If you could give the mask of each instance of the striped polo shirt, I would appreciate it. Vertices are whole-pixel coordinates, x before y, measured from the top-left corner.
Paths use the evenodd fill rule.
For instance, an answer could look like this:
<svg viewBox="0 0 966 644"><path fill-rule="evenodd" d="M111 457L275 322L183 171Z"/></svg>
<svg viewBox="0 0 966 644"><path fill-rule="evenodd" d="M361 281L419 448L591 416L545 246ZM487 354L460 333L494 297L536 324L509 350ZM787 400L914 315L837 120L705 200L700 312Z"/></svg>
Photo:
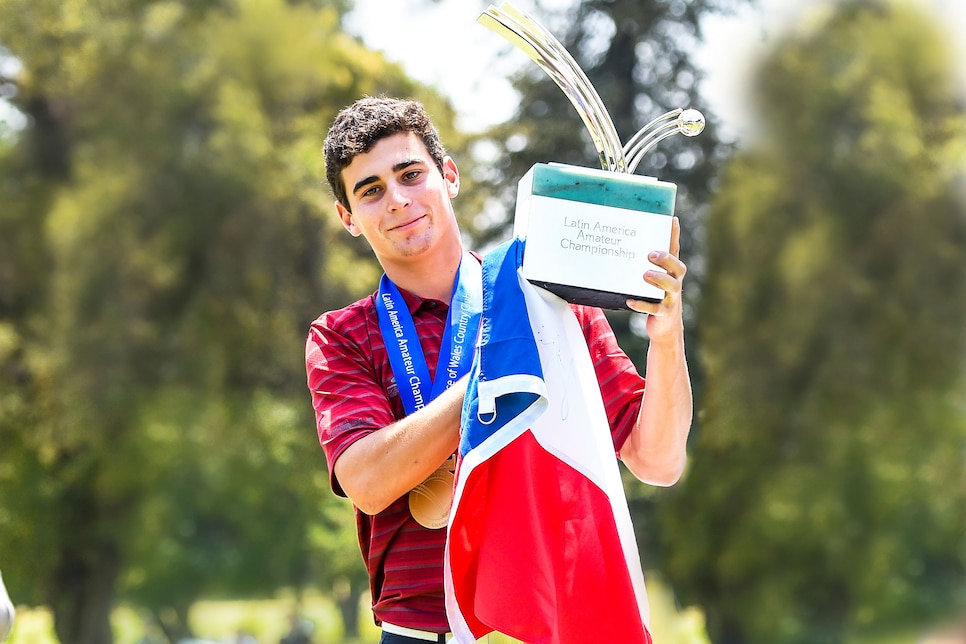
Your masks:
<svg viewBox="0 0 966 644"><path fill-rule="evenodd" d="M327 461L331 486L336 495L346 496L333 473L333 465L344 450L356 440L405 416L380 328L373 294L344 308L323 314L311 325L306 344L307 380L316 414L318 435ZM446 529L425 529L411 517L406 494L373 517L355 509L359 543L368 571L375 620L427 631L448 632L443 593L443 564ZM620 448L637 419L645 382L619 345L605 317L600 309L571 305L587 340L616 447ZM448 303L420 298L400 288L414 321L431 375L433 377L448 314Z"/></svg>

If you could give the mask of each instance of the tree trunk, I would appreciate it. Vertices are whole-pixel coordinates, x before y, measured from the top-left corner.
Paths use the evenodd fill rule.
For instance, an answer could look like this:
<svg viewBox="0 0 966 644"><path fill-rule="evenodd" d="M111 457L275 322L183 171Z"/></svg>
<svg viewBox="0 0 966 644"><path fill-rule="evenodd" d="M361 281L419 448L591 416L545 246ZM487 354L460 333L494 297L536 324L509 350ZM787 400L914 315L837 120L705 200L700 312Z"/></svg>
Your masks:
<svg viewBox="0 0 966 644"><path fill-rule="evenodd" d="M357 580L350 577L347 584L338 582L334 593L336 603L343 619L345 639L358 639L359 632L360 603L363 591L364 585Z"/></svg>
<svg viewBox="0 0 966 644"><path fill-rule="evenodd" d="M154 613L155 621L170 644L174 644L182 639L190 637L192 634L188 621L191 605L190 603L178 604L180 605L162 607Z"/></svg>
<svg viewBox="0 0 966 644"><path fill-rule="evenodd" d="M54 615L54 630L60 642L74 644L113 644L113 636L110 619L114 604L115 584L121 564L116 544L103 542L95 544L81 544L67 547L62 553L54 572L50 592L50 606Z"/></svg>
<svg viewBox="0 0 966 644"><path fill-rule="evenodd" d="M710 641L714 644L747 644L741 627L736 621L710 606L706 611L707 629Z"/></svg>

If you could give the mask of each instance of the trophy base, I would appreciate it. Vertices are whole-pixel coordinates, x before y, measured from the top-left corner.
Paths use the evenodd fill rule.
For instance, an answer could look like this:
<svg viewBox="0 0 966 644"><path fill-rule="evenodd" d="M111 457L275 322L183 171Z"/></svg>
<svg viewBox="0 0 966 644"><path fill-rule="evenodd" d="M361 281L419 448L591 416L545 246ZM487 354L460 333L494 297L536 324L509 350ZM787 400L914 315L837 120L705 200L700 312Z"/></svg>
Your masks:
<svg viewBox="0 0 966 644"><path fill-rule="evenodd" d="M644 297L634 295L617 293L563 284L553 283L535 280L528 280L529 282L550 292L570 303L590 306L612 310L631 310L626 304L626 299L636 299L656 303L662 301L658 298Z"/></svg>
<svg viewBox="0 0 966 644"><path fill-rule="evenodd" d="M676 186L651 178L556 164L535 164L519 182L514 222L514 236L526 241L520 274L531 283L543 287L569 302L616 310L627 310L626 298L658 302L665 296L663 290L644 280L645 272L664 270L648 261L648 253L653 250L669 251Z"/></svg>

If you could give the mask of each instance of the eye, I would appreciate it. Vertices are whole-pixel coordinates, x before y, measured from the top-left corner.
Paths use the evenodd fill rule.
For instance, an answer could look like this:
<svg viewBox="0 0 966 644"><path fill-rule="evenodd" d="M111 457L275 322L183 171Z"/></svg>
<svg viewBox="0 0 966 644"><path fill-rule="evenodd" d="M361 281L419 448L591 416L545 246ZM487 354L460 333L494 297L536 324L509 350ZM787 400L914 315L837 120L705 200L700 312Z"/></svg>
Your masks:
<svg viewBox="0 0 966 644"><path fill-rule="evenodd" d="M380 187L378 186L372 186L367 189L360 195L360 199L364 199L372 197L379 193Z"/></svg>
<svg viewBox="0 0 966 644"><path fill-rule="evenodd" d="M402 179L407 182L413 182L419 179L422 174L422 170L408 170L403 174Z"/></svg>

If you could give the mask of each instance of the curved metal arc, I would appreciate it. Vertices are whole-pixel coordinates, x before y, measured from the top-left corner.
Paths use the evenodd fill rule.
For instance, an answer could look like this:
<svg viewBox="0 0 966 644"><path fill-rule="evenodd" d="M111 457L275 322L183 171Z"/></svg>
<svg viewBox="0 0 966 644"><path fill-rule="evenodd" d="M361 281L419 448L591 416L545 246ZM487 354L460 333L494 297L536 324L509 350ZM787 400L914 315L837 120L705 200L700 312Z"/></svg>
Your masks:
<svg viewBox="0 0 966 644"><path fill-rule="evenodd" d="M480 16L479 22L499 33L538 64L565 92L568 96L582 104L583 96L579 93L572 77L567 74L567 70L561 67L559 61L547 47L531 38L526 32L514 24L509 24L501 17L485 14ZM591 118L590 108L578 110L588 127L592 124L587 122L585 118Z"/></svg>
<svg viewBox="0 0 966 644"><path fill-rule="evenodd" d="M640 141L651 134L649 131L660 122L666 120L679 117L683 112L683 108L676 108L654 119L639 129L631 139L624 145L623 150L625 157L630 158L632 149L639 145Z"/></svg>
<svg viewBox="0 0 966 644"><path fill-rule="evenodd" d="M692 108L685 110L679 108L666 113L655 119L638 131L623 151L628 161L628 172L633 174L644 156L659 142L673 135L680 133L687 137L695 137L704 130L705 124L704 116L698 111ZM673 121L657 125L672 117Z"/></svg>
<svg viewBox="0 0 966 644"><path fill-rule="evenodd" d="M602 165L607 161L606 144L600 134L600 127L596 124L592 109L587 103L586 98L579 90L573 76L548 44L534 37L532 33L523 26L516 23L511 16L500 13L491 7L489 11L480 16L479 22L502 35L536 62L555 82L564 92L574 105L589 131L600 156Z"/></svg>
<svg viewBox="0 0 966 644"><path fill-rule="evenodd" d="M578 90L590 102L592 111L600 128L600 134L616 167L608 168L615 171L623 171L626 164L626 160L616 128L610 115L598 93L583 70L570 53L549 30L526 12L505 1L501 6L501 10L506 14L516 18L516 23L546 42L568 69L572 71Z"/></svg>
<svg viewBox="0 0 966 644"><path fill-rule="evenodd" d="M639 145L639 151L634 154L628 164L628 173L634 173L644 156L658 143L678 133L677 127L670 128L666 126L653 133L655 137L642 147ZM665 130L662 134L658 135L661 130Z"/></svg>
<svg viewBox="0 0 966 644"><path fill-rule="evenodd" d="M638 141L630 150L626 152L626 156L630 160L641 157L653 148L656 143L661 140L667 138L666 134L677 134L680 130L676 121L671 123L666 123L652 130L643 138Z"/></svg>
<svg viewBox="0 0 966 644"><path fill-rule="evenodd" d="M598 95L577 65L556 39L532 19L505 2L506 11L491 6L477 19L480 23L503 36L537 63L565 93L577 111L591 135L599 155L602 167L606 170L625 171L626 161L615 128ZM522 21L516 18L522 15Z"/></svg>

